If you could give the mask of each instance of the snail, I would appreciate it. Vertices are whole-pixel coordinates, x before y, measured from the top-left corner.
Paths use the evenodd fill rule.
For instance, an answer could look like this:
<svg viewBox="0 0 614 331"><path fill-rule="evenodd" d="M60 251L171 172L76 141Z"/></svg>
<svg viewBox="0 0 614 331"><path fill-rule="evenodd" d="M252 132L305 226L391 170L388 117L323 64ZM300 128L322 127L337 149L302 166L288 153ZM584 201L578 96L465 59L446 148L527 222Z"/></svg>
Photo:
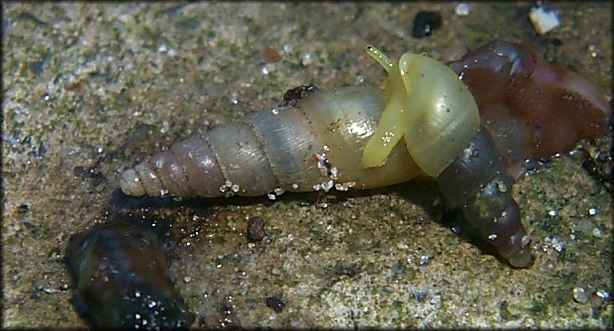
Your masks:
<svg viewBox="0 0 614 331"><path fill-rule="evenodd" d="M550 63L540 58L530 49L520 44L498 41L494 41L469 52L459 60L449 64L468 87L477 102L482 124L491 132L503 161L513 178L517 179L524 173L527 159L538 159L572 149L579 140L597 136L603 133L611 122L611 108L596 86L580 75Z"/></svg>
<svg viewBox="0 0 614 331"><path fill-rule="evenodd" d="M73 296L73 303L77 310L93 328L165 329L172 328L186 329L192 324L194 317L175 288L168 274L168 264L163 248L163 234L160 226L155 227L140 219L124 217L98 224L87 230L72 235L66 249L68 269L74 281Z"/></svg>
<svg viewBox="0 0 614 331"><path fill-rule="evenodd" d="M465 216L498 250L514 267L526 267L531 264L530 239L520 220L518 205L511 197L512 179L509 166L516 156L533 156L517 148L511 152L496 145L506 140L506 119L514 124L532 109L526 109L519 115L510 111L500 111L509 102L505 93L488 97L499 102L496 107L485 107L485 114L480 114L485 99L475 93L489 94L474 86L488 86L488 78L510 82L519 71L539 90L553 90L562 95L572 95L582 102L583 107L595 110L590 121L597 123L597 130L579 130L574 141L601 133L605 128L611 112L607 103L594 102L595 88L586 80L581 81L586 87L575 84L559 84L553 87L547 75L530 75L541 70L548 71L532 52L528 51L534 65L522 72L524 57L507 56L519 53L517 45L502 42L496 42L483 47L488 51L472 52L469 56L482 58L471 65L464 58L448 66L424 54L404 54L397 65L373 46L367 46L367 53L378 61L389 74L381 89L366 86L340 88L331 92L317 91L283 107L250 113L241 122L214 127L201 137L193 137L181 142L124 172L120 181L121 191L130 196L159 196L168 195L180 197L256 196L268 194L271 199L286 191L369 189L404 182L423 173L436 178L444 196L462 208ZM485 123L484 118L494 111L500 112L496 120L499 130ZM550 123L539 123L542 140L554 135L555 130L545 130ZM477 85L471 77L479 75L483 77L485 72L493 73ZM500 57L498 65L491 65L493 56ZM522 140L520 148L536 141ZM538 92L516 89L517 94ZM539 111L548 113L555 110L547 108ZM567 75L571 79L578 79L579 75ZM569 103L563 107L573 107L576 103ZM505 48L506 52L496 52L500 48ZM570 128L579 124L567 123ZM520 132L526 129L513 127Z"/></svg>
<svg viewBox="0 0 614 331"><path fill-rule="evenodd" d="M387 98L387 103L382 113L377 127L364 150L361 162L362 167L369 168L382 166L393 147L403 138L408 152L419 168L431 177L437 177L468 144L476 134L480 121L476 102L466 86L458 78L456 73L444 64L424 54L404 53L397 66L381 52L372 46L367 46L366 51L385 68L389 75L382 85Z"/></svg>
<svg viewBox="0 0 614 331"><path fill-rule="evenodd" d="M448 66L425 55L405 53L396 65L377 49L368 45L367 52L385 68L389 75L383 85L388 101L383 111L377 128L364 150L362 161L363 167L374 167L385 163L388 153L403 138L408 152L421 170L428 175L436 178L442 193L449 201L460 206L469 223L479 230L509 263L516 267L526 267L531 264L530 239L521 221L518 205L512 198L512 180L500 163L492 137L484 129L478 129L480 122L477 104L466 86Z"/></svg>

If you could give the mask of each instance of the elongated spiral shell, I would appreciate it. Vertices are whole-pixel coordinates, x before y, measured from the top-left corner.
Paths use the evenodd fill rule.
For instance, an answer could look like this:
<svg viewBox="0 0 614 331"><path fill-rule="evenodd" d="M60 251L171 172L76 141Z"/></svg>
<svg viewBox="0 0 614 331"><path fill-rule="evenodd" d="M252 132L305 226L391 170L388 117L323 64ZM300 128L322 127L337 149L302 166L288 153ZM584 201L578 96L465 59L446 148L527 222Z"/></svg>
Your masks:
<svg viewBox="0 0 614 331"><path fill-rule="evenodd" d="M515 267L526 267L530 265L532 260L529 244L531 240L522 224L518 205L512 197L512 179L507 173L503 164L499 160L496 147L490 134L485 129L481 129L471 142L464 150L440 175L437 180L442 193L448 200L461 207L466 218L492 245L498 249L499 253Z"/></svg>
<svg viewBox="0 0 614 331"><path fill-rule="evenodd" d="M385 166L376 168L363 168L360 163L364 146L375 130L385 99L383 94L378 88L358 87L348 87L332 92L317 92L299 101L296 106L254 112L248 115L240 122L214 127L202 137L193 137L181 142L124 172L120 185L124 193L135 196L149 195L153 196L170 195L184 197L196 196L209 197L236 195L253 196L291 191L329 190L334 187L340 190L346 190L351 187L362 189L385 186L406 181L420 173L402 145L393 149Z"/></svg>

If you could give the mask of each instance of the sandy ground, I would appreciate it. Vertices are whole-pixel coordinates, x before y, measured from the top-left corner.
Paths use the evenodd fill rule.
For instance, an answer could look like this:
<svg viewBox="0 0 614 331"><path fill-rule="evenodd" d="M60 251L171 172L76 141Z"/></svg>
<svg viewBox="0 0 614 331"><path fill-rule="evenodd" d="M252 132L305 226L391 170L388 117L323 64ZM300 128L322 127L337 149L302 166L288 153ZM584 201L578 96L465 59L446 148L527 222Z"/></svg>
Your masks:
<svg viewBox="0 0 614 331"><path fill-rule="evenodd" d="M377 84L384 77L381 68L363 52L367 42L379 46L396 59L405 51L425 52L445 62L459 58L466 50L495 39L523 42L543 55L590 78L606 93L611 93L612 39L611 3L553 4L560 11L561 25L544 36L538 36L527 18L531 3L473 4L467 17L455 14L455 3L341 4L227 3L163 4L93 4L3 3L3 28L2 245L3 271L2 328L73 328L86 326L70 304L71 280L63 264L64 248L70 235L101 221L114 210L136 206L116 193L122 170L176 141L251 112L276 106L287 89L312 82L322 89L365 83ZM532 268L516 270L451 231L431 205L438 195L431 180L420 179L401 185L357 194L324 196L327 209L313 205L319 199L315 194L286 195L274 203L264 199L177 202L156 210L135 208L134 213L149 213L176 222L181 238L170 270L179 290L198 317L194 326L349 327L486 327L611 328L612 198L604 185L581 165L610 146L610 138L594 142L582 141L574 154L564 153L518 181L514 195L522 209L523 220L533 238L536 260ZM411 37L412 20L419 10L434 10L441 13L444 24L429 37L418 39ZM246 236L247 219L257 215L265 220L267 235L262 242L248 243ZM266 298L275 296L285 304L280 313L267 306Z"/></svg>

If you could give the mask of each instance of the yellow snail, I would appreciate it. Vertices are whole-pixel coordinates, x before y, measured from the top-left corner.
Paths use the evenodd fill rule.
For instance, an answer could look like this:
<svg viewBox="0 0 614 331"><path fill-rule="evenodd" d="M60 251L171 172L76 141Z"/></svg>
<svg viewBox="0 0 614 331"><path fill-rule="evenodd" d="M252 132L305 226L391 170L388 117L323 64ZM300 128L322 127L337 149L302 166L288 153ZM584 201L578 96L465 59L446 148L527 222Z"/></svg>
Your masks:
<svg viewBox="0 0 614 331"><path fill-rule="evenodd" d="M424 54L405 53L396 65L375 47L367 46L367 52L385 68L389 75L383 85L387 99L387 103L382 113L377 129L365 148L361 163L363 167L376 167L382 165L395 145L403 138L407 149L415 163L427 174L436 178L469 143L475 135L479 126L479 115L476 103L468 89L453 70L444 64Z"/></svg>
<svg viewBox="0 0 614 331"><path fill-rule="evenodd" d="M529 50L518 45L498 41L486 45L449 66L425 55L403 54L397 66L372 45L367 50L389 73L382 89L370 87L345 87L332 92L315 92L275 109L252 112L239 122L214 127L202 136L187 139L124 172L120 184L122 192L132 196L173 196L182 197L255 196L267 194L272 199L286 191L368 189L404 182L422 173L436 178L443 194L449 201L461 207L466 218L514 267L526 267L531 264L530 239L520 220L519 207L511 197L513 180L508 174L510 162L519 162L528 157L541 156L547 143L563 141L556 129L548 130L548 123L542 123L543 114L531 117L530 104L519 111L514 101L540 94L547 100L537 111L575 114L580 107L586 114L562 118L574 139L546 150L561 150L580 139L598 134L605 129L611 111L590 83L583 78L541 61ZM505 137L511 127L516 136L526 135L519 143ZM493 96L489 91L490 81L495 81L501 89ZM492 119L485 130L479 125L482 115ZM487 129L496 130L496 142ZM528 88L515 88L519 80ZM560 98L571 94L575 98ZM508 94L505 85L510 85Z"/></svg>

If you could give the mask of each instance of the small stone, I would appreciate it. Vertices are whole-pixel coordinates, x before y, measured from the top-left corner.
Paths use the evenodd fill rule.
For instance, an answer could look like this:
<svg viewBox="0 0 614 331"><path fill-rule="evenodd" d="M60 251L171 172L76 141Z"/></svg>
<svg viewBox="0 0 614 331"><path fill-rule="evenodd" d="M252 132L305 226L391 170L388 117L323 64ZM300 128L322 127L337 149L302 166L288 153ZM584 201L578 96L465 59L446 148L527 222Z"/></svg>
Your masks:
<svg viewBox="0 0 614 331"><path fill-rule="evenodd" d="M427 266L431 261L432 256L426 255L422 255L421 257L420 255L420 260L418 264L420 267Z"/></svg>
<svg viewBox="0 0 614 331"><path fill-rule="evenodd" d="M575 301L581 304L588 302L588 297L583 287L575 287L573 290L573 295L574 301Z"/></svg>
<svg viewBox="0 0 614 331"><path fill-rule="evenodd" d="M543 7L533 7L530 11L529 16L530 20L538 34L542 35L546 33L559 26L560 20L558 14L554 11L547 10Z"/></svg>
<svg viewBox="0 0 614 331"><path fill-rule="evenodd" d="M23 204L18 207L18 213L20 214L24 214L28 212L29 210L29 206L27 204Z"/></svg>
<svg viewBox="0 0 614 331"><path fill-rule="evenodd" d="M412 31L412 36L415 38L422 38L431 35L433 31L437 29L441 26L442 20L441 14L439 12L425 11L421 11L416 15L414 19L414 23Z"/></svg>
<svg viewBox="0 0 614 331"><path fill-rule="evenodd" d="M281 60L281 56L277 50L273 47L270 46L265 48L264 53L264 58L266 62L271 63L276 63L280 61Z"/></svg>
<svg viewBox="0 0 614 331"><path fill-rule="evenodd" d="M596 45L590 45L588 48L590 55L593 58L597 58L599 55L599 50Z"/></svg>
<svg viewBox="0 0 614 331"><path fill-rule="evenodd" d="M423 288L415 288L413 292L415 299L419 302L424 302L428 295L428 290Z"/></svg>
<svg viewBox="0 0 614 331"><path fill-rule="evenodd" d="M283 98L282 106L295 106L299 100L304 98L310 94L318 91L318 87L310 84L311 85L305 85L294 88L288 90L284 93ZM294 189L299 188L298 187L298 184L291 184ZM297 187L295 188L294 185L296 185Z"/></svg>
<svg viewBox="0 0 614 331"><path fill-rule="evenodd" d="M271 297L266 298L266 302L267 306L268 307L272 309L277 313L278 313L282 312L285 305L285 304L279 297L275 296L271 296Z"/></svg>
<svg viewBox="0 0 614 331"><path fill-rule="evenodd" d="M604 289L600 289L602 290L598 290L596 293L597 296L605 300L606 301L611 301L612 298L610 292Z"/></svg>
<svg viewBox="0 0 614 331"><path fill-rule="evenodd" d="M253 217L248 220L247 239L250 241L259 241L263 240L264 236L266 235L265 226L265 222L262 218L258 217Z"/></svg>
<svg viewBox="0 0 614 331"><path fill-rule="evenodd" d="M456 15L461 16L468 16L471 11L471 5L467 3L458 3L455 8L455 11Z"/></svg>
<svg viewBox="0 0 614 331"><path fill-rule="evenodd" d="M312 59L312 53L308 51L302 54L302 58L301 62L302 66L307 66L311 64L313 60Z"/></svg>

